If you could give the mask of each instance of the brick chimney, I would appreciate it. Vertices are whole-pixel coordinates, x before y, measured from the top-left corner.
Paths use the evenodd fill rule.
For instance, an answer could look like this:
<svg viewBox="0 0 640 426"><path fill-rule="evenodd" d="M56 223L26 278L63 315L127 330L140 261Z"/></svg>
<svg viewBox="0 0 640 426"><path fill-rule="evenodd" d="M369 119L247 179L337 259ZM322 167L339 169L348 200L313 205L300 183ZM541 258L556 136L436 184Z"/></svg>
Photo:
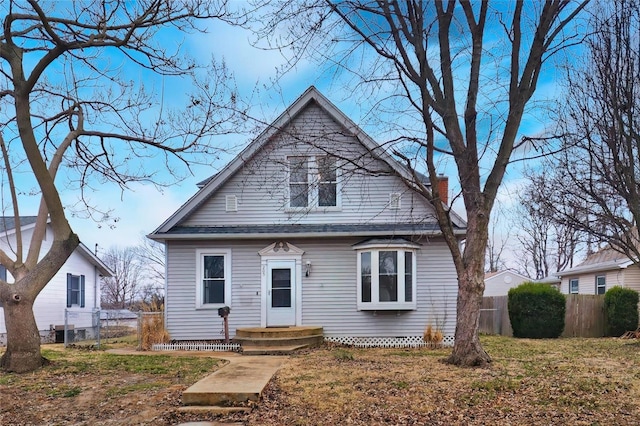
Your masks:
<svg viewBox="0 0 640 426"><path fill-rule="evenodd" d="M448 206L448 177L447 177L442 174L441 173L438 177L437 181L439 196L442 203Z"/></svg>

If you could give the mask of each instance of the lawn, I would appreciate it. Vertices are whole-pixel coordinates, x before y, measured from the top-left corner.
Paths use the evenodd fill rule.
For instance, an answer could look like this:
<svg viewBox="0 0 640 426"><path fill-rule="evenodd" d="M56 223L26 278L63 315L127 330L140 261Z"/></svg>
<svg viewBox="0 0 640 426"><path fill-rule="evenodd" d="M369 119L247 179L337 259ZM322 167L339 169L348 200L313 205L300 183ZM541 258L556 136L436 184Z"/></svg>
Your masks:
<svg viewBox="0 0 640 426"><path fill-rule="evenodd" d="M640 344L632 340L608 339L579 339L531 340L483 336L483 344L493 358L493 365L487 369L463 369L441 363L449 349L359 349L330 346L304 352L291 357L268 386L261 401L251 413L224 417L219 421L236 421L252 425L331 425L336 424L373 425L377 424L424 425L510 424L515 425L548 424L622 425L637 424L640 417ZM53 361L51 365L35 373L23 375L0 374L0 424L65 424L172 425L181 422L212 419L208 415L176 413L182 390L221 365L219 361L205 357L178 358L165 355L120 356L94 351L47 349L44 354Z"/></svg>

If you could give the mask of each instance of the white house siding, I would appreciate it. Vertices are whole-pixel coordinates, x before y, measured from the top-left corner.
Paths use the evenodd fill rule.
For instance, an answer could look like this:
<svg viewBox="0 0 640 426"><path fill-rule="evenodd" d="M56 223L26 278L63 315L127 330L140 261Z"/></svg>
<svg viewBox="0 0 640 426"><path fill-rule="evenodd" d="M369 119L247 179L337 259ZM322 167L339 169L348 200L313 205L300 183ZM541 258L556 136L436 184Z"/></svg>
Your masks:
<svg viewBox="0 0 640 426"><path fill-rule="evenodd" d="M455 328L457 281L448 248L442 240L423 240L417 258L417 307L416 311L382 312L358 311L356 307L356 288L357 282L356 253L351 246L364 238L344 238L340 239L292 239L286 241L305 251L301 264L311 261L313 267L309 277L302 276L302 325L324 326L325 336L360 336L381 337L420 336L427 325L440 328L445 336L453 336ZM271 244L273 240L234 242L189 242L171 241L167 243L168 279L166 302L167 325L172 338L178 340L200 340L217 339L221 337L222 321L217 314L217 310L195 310L196 272L196 249L210 248L231 249L232 267L232 299L229 323L231 336L235 335L235 328L261 326L261 296L260 257L257 252Z"/></svg>
<svg viewBox="0 0 640 426"><path fill-rule="evenodd" d="M379 171L389 171L388 165L378 160L372 160L361 144L354 138L340 134L345 131L316 105L312 103L296 118L288 129L299 128L313 135L327 135L313 139L314 146L299 144L285 132L276 137L201 206L189 215L180 225L190 226L275 224L364 223L406 223L428 221L435 222L432 208L420 197L410 190L396 177L384 174L376 176L364 174L352 165L346 164L340 169L341 206L339 210L332 208L321 208L301 211L285 209L288 186L286 171L286 157L290 155L322 155L339 150L338 157L347 156L364 165L368 169ZM225 200L227 195L235 195L238 200L238 212L225 212ZM391 192L402 192L401 205L399 209L390 208L389 201Z"/></svg>
<svg viewBox="0 0 640 426"><path fill-rule="evenodd" d="M629 265L624 271L624 287L630 288L639 292L640 292L640 267L635 265Z"/></svg>
<svg viewBox="0 0 640 426"><path fill-rule="evenodd" d="M69 309L79 315L71 315L70 322L76 329L92 326L93 319L91 313L100 306L100 278L96 267L76 250L57 273L36 298L33 309L37 325L43 337L52 337L51 327L64 325L64 320L67 296L67 272L76 275L85 275L85 308L75 307ZM47 227L47 239L43 243L41 251L41 258L47 252L50 247L53 238L50 227ZM15 247L15 236L11 234L7 240L7 236L0 240L3 249L7 250L8 246ZM0 307L0 335L6 333L6 326L4 316L4 310ZM23 241L30 241L32 230L23 231Z"/></svg>
<svg viewBox="0 0 640 426"><path fill-rule="evenodd" d="M561 287L561 291L564 295L569 293L569 281L572 279L578 278L579 282L579 294L596 294L596 277L604 275L606 282L606 291L614 286L623 286L625 281L625 269L616 269L614 270L584 273L577 275L570 275L562 276Z"/></svg>
<svg viewBox="0 0 640 426"><path fill-rule="evenodd" d="M503 296L507 295L510 289L518 286L526 281L531 281L527 278L510 271L502 271L495 275L485 279L485 289L482 297Z"/></svg>

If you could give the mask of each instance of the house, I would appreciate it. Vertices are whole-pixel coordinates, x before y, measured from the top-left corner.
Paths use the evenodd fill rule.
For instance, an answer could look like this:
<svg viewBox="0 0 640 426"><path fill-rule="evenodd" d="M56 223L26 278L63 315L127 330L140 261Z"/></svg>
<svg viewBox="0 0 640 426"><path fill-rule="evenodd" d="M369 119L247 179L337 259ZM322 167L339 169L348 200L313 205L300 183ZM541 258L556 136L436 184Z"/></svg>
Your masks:
<svg viewBox="0 0 640 426"><path fill-rule="evenodd" d="M609 247L606 247L587 256L585 260L578 265L555 274L561 279L561 292L565 294L604 294L610 288L614 286L625 287L640 291L640 267L636 265L625 255Z"/></svg>
<svg viewBox="0 0 640 426"><path fill-rule="evenodd" d="M43 342L64 341L65 314L68 320L68 335L77 336L81 338L89 333L99 320L96 314L100 307L100 277L105 276L112 276L111 270L81 242L80 244L61 268L36 298L33 308L37 325ZM0 216L0 247L9 254L16 245L16 224L13 216ZM36 222L36 216L21 216L20 219L23 241L30 241ZM50 248L54 233L48 223L45 238L41 250L41 256ZM6 344L6 329L3 309L0 306L0 344ZM12 278L4 267L0 267L0 278L12 283ZM29 247L25 247L25 256Z"/></svg>
<svg viewBox="0 0 640 426"><path fill-rule="evenodd" d="M426 326L441 329L447 343L452 343L456 322L457 276L449 250L443 239L431 205L402 181L398 176L408 177L407 171L382 148L314 88L310 87L234 159L216 175L200 183L200 190L148 236L166 245L165 321L172 340L218 339L222 328L217 309L227 306L231 309L227 320L231 337L240 329L250 327L322 326L325 338L345 343L353 339L421 339ZM464 221L451 211L459 239L464 238L466 230ZM444 177L439 183L443 194L448 193Z"/></svg>
<svg viewBox="0 0 640 426"><path fill-rule="evenodd" d="M509 289L516 287L527 281L531 281L531 279L512 270L501 270L503 271L489 272L485 273L485 288L483 297L500 296L507 296Z"/></svg>

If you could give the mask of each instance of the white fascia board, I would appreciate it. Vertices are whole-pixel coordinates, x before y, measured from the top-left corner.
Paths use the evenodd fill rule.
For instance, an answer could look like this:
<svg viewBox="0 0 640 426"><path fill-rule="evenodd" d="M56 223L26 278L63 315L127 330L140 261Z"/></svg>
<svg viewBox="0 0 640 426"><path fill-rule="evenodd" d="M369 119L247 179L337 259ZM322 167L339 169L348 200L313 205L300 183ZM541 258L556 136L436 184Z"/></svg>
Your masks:
<svg viewBox="0 0 640 426"><path fill-rule="evenodd" d="M555 276L559 277L563 277L573 275L578 275L584 273L609 271L610 270L623 269L629 266L629 261L622 263L619 261L611 261L597 264L582 266L578 266L567 270L554 273Z"/></svg>
<svg viewBox="0 0 640 426"><path fill-rule="evenodd" d="M81 241L77 249L80 254L84 256L90 263L97 267L101 274L106 277L110 277L115 275L114 271L113 271L85 245Z"/></svg>

